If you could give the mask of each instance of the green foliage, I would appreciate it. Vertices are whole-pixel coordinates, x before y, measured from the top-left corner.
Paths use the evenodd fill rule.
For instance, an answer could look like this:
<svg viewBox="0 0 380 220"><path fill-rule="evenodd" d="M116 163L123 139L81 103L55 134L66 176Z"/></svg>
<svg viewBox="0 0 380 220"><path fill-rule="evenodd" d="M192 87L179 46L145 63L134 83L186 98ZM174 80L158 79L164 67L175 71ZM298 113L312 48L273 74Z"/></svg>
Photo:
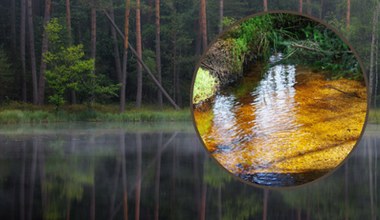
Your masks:
<svg viewBox="0 0 380 220"><path fill-rule="evenodd" d="M85 102L89 103L89 107L98 98L102 98L104 95L117 96L116 92L119 88L119 85L111 85L104 75L96 74L94 72L94 59L85 59L85 53L84 55L83 45L79 44L74 46L66 47L60 41L60 33L63 27L58 23L57 19L52 19L52 21L47 24L47 34L48 32L50 42L56 50L51 50L44 54L45 61L48 65L48 68L46 72L46 79L50 88L53 90L53 94L48 97L50 103L55 105L58 110L65 102L65 93L70 90L76 91L83 96L82 97Z"/></svg>
<svg viewBox="0 0 380 220"><path fill-rule="evenodd" d="M200 67L197 72L194 84L193 95L193 104L197 104L213 96L216 91L216 89L218 85L218 80L214 77L212 76L208 70L205 70Z"/></svg>

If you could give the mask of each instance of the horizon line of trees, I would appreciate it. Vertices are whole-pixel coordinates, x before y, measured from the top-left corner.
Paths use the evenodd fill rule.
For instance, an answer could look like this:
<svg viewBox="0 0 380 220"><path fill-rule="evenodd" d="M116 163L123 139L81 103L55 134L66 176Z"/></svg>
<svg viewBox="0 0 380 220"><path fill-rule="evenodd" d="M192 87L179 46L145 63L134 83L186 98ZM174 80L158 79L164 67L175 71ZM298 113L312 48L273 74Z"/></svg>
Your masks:
<svg viewBox="0 0 380 220"><path fill-rule="evenodd" d="M64 48L82 45L85 58L94 60L93 68L89 72L103 79L99 84L118 85L118 98L115 96L101 99L102 96L92 95L101 103L120 103L120 111L125 111L126 103L134 103L138 109L143 103L156 104L161 108L166 105L165 96L172 99L175 104L182 107L187 105L193 72L198 58L207 48L209 42L227 26L241 18L260 11L277 10L289 10L313 16L325 20L345 35L360 54L368 70L369 88L373 96L372 105L376 106L378 83L378 15L380 11L379 1L371 0L363 2L356 0L334 0L329 2L322 0L294 0L285 2L276 0L251 1L245 0L234 1L230 0L170 0L166 1L154 0L11 0L0 3L0 82L3 86L0 90L0 103L15 100L42 105L47 103L55 92L45 74L55 68L43 58L56 46L49 39L46 27L52 18L57 18L64 29L58 37ZM89 101L76 89L67 86L63 94L63 99L73 104ZM155 83L147 73L146 68L150 69L159 84ZM136 47L136 55L128 52L131 46ZM112 22L118 26L125 38L121 37ZM137 60L143 60L142 64Z"/></svg>

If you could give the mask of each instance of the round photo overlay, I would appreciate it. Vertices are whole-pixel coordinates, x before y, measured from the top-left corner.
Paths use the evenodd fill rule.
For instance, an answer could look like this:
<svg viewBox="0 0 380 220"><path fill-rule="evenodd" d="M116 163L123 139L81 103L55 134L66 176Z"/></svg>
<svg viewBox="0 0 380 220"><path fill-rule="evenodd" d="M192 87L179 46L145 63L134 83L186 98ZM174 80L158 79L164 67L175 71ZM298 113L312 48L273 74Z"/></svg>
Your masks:
<svg viewBox="0 0 380 220"><path fill-rule="evenodd" d="M367 93L366 80L359 61L351 47L334 31L322 23L311 18L291 13L267 13L244 19L231 27L212 43L199 62L193 81L192 96L192 110L195 127L206 149L217 162L228 171L246 182L261 186L284 187L296 186L316 180L338 167L348 156L362 135L367 115Z"/></svg>

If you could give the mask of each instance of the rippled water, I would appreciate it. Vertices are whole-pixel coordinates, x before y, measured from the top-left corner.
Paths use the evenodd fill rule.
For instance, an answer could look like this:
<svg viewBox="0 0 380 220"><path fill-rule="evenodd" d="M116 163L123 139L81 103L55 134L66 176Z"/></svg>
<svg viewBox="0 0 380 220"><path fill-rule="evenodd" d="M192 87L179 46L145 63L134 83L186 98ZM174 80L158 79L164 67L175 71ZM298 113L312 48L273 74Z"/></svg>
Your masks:
<svg viewBox="0 0 380 220"><path fill-rule="evenodd" d="M132 124L88 123L27 126L0 126L0 219L14 220L19 219L120 219L132 219L256 219L277 219L281 220L296 219L378 219L379 194L378 185L380 178L378 166L379 159L380 126L369 126L360 144L348 161L330 176L309 185L288 190L265 190L242 183L223 170L207 155L190 123ZM284 180L291 181L291 177L283 176ZM264 178L274 178L270 174Z"/></svg>
<svg viewBox="0 0 380 220"><path fill-rule="evenodd" d="M220 91L210 102L203 103L201 108L195 107L194 112L195 120L202 138L207 148L213 155L225 168L246 180L259 184L270 185L297 185L313 180L334 168L349 154L359 137L364 123L366 112L366 89L364 83L348 79L328 80L324 73L320 73L301 66L279 64L278 61L282 59L282 55L278 54L271 57L267 68L257 63L238 84ZM354 97L347 94L361 94Z"/></svg>

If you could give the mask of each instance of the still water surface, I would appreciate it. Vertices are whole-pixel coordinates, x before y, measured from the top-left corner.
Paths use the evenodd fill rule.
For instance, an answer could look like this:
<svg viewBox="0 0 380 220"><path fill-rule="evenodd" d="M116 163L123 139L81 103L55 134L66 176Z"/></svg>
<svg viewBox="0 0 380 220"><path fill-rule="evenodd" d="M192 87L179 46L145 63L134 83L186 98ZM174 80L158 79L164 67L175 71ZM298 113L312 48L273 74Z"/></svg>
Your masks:
<svg viewBox="0 0 380 220"><path fill-rule="evenodd" d="M380 179L377 171L380 139L380 126L369 125L362 140L348 161L332 174L325 178L305 186L288 190L276 191L266 190L247 185L237 180L217 165L207 154L190 123L151 124L128 124L86 123L31 126L3 126L0 131L0 219L165 219L326 219L378 219L379 193L377 187Z"/></svg>

